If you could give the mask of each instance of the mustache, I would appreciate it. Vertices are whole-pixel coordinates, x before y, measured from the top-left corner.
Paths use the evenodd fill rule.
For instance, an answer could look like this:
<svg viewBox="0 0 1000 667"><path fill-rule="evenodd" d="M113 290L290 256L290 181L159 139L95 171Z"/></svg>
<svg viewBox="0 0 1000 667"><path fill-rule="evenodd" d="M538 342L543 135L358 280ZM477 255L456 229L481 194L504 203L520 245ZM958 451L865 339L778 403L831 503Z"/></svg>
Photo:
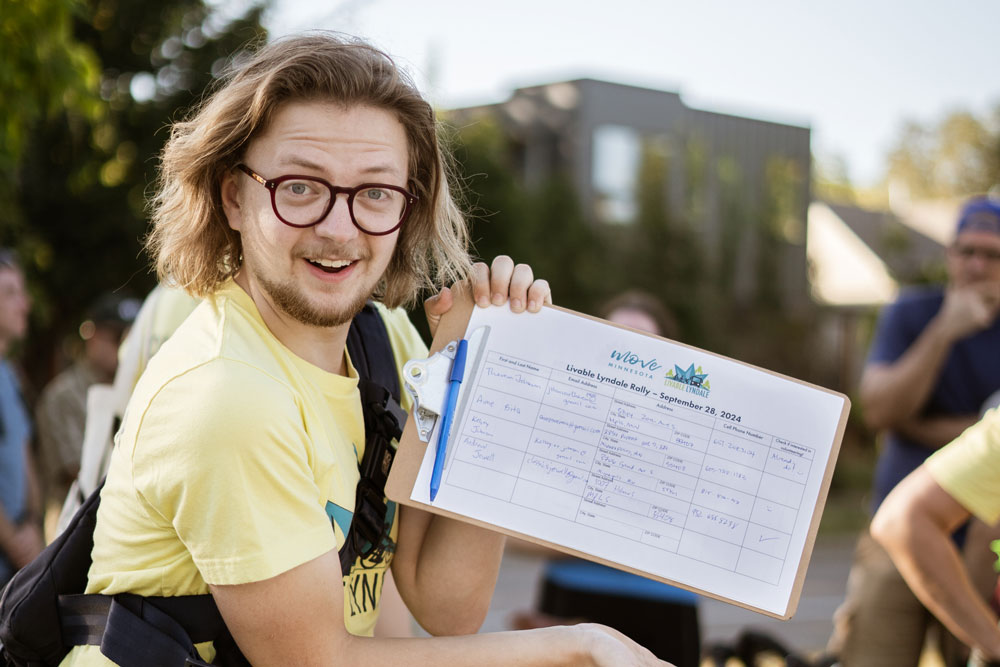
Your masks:
<svg viewBox="0 0 1000 667"><path fill-rule="evenodd" d="M294 251L294 256L300 258L336 258L352 260L367 260L371 258L371 251L363 245L328 243L312 243L307 246L299 248Z"/></svg>

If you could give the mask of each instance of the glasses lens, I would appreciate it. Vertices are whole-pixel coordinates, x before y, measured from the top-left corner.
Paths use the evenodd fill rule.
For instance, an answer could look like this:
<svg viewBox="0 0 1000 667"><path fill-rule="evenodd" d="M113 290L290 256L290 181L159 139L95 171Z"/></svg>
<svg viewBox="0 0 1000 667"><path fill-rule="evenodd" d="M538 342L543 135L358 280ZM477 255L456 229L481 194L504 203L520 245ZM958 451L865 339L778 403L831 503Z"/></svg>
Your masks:
<svg viewBox="0 0 1000 667"><path fill-rule="evenodd" d="M953 247L957 255L963 259L971 259L977 255L989 262L996 262L1000 261L1000 252L992 249L972 246L957 245Z"/></svg>
<svg viewBox="0 0 1000 667"><path fill-rule="evenodd" d="M295 179L281 182L274 191L274 200L278 213L285 221L297 225L309 225L321 219L325 213L330 200L330 191L323 183L307 179Z"/></svg>
<svg viewBox="0 0 1000 667"><path fill-rule="evenodd" d="M387 187L379 186L375 186L358 191L353 200L353 212L357 222L363 229L373 232L383 232L394 228L400 221L405 210L406 200L402 193Z"/></svg>

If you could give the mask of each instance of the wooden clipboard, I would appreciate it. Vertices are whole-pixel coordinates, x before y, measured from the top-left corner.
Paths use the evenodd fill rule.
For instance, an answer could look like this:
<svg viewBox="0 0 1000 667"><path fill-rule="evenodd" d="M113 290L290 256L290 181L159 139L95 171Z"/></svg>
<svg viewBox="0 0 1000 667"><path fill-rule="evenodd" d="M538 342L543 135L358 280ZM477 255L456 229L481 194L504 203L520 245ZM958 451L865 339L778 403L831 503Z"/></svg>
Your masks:
<svg viewBox="0 0 1000 667"><path fill-rule="evenodd" d="M616 562L545 539L493 524L453 511L412 499L411 495L428 447L417 435L416 419L411 415L407 422L386 487L386 495L396 502L472 524L578 557L660 581L782 620L791 618L797 607L839 450L844 434L850 407L850 400L842 394L673 341L667 341L675 345L752 369L826 393L842 400L842 407L822 476L816 504L813 508L804 545L801 551L787 603L784 609L769 609L749 602L731 598L718 591L713 592L666 576L661 576ZM441 350L450 342L460 339L465 335L475 306L469 293L454 289L455 305L442 317L430 349L432 355ZM666 340L628 327L607 322L588 315L553 306L545 306L568 314L660 340Z"/></svg>

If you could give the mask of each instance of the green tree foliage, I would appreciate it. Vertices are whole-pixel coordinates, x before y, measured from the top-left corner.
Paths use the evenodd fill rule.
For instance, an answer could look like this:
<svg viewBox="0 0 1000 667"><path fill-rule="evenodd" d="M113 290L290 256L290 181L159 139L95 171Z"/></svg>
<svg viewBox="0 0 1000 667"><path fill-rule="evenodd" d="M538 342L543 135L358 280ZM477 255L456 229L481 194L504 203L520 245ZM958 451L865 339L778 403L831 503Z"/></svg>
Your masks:
<svg viewBox="0 0 1000 667"><path fill-rule="evenodd" d="M812 178L812 186L815 198L824 201L851 204L857 203L858 199L857 190L850 177L847 162L841 154L822 158L813 157L812 164L813 171Z"/></svg>
<svg viewBox="0 0 1000 667"><path fill-rule="evenodd" d="M86 122L98 119L104 110L97 94L99 67L96 56L91 49L74 38L72 31L73 17L85 9L79 0L0 0L0 100L4 100L0 107L0 242L10 243L22 221L16 202L18 168L27 148L31 129L41 120L64 114Z"/></svg>
<svg viewBox="0 0 1000 667"><path fill-rule="evenodd" d="M904 126L888 159L887 180L904 184L914 198L953 197L985 192L1000 183L1000 105L983 119L965 110L952 112L937 123L925 124L910 121Z"/></svg>
<svg viewBox="0 0 1000 667"><path fill-rule="evenodd" d="M660 139L645 139L641 145L635 196L637 207L635 223L613 233L624 241L616 246L615 265L626 269L617 273L616 280L603 287L605 299L628 288L642 289L660 298L677 319L688 340L700 330L699 312L704 256L687 220L674 219L670 213L672 209L669 194L670 152L667 144ZM614 246L612 239L607 238L607 245ZM605 230L605 236L610 236L611 230Z"/></svg>
<svg viewBox="0 0 1000 667"><path fill-rule="evenodd" d="M72 24L72 36L100 63L98 89L101 112L87 116L65 108L31 127L20 161L18 202L24 222L3 233L21 249L36 297L32 335L25 364L39 383L56 369L58 340L75 329L87 305L103 291L116 290L142 296L154 283L140 245L146 232L145 196L155 177L156 158L168 134L169 121L184 114L226 64L228 56L266 35L260 24L262 5L253 5L244 15L228 16L225 5L208 4L200 0L168 0L152 4L132 0L88 0L78 5Z"/></svg>
<svg viewBox="0 0 1000 667"><path fill-rule="evenodd" d="M500 128L491 120L485 118L462 128L456 135L454 150L463 189L462 198L470 215L473 242L478 256L488 262L498 254L508 254L516 261L530 264L537 275L549 279L560 303L572 309L591 305L587 298L597 286L600 268L607 258L598 257L598 247L591 226L586 223L577 194L566 174L558 174L530 188L519 183L509 162L511 146Z"/></svg>

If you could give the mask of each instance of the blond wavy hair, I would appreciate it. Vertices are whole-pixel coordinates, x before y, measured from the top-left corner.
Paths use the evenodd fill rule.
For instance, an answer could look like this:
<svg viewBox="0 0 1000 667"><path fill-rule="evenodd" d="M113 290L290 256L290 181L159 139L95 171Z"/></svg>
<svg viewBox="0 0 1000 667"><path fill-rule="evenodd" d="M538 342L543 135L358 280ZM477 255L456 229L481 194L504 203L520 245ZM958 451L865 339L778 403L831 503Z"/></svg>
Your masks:
<svg viewBox="0 0 1000 667"><path fill-rule="evenodd" d="M468 277L471 266L468 230L464 216L454 201L449 187L450 161L440 144L433 109L389 56L358 39L328 32L310 32L264 45L244 62L231 68L211 95L185 120L175 123L161 155L159 175L151 205L152 229L145 241L161 281L168 281L197 296L209 296L241 267L242 247L240 234L230 228L222 208L221 183L224 175L240 163L251 141L265 130L280 106L293 101L329 101L344 106L363 105L388 110L402 123L409 141L409 188L420 197L401 229L392 259L374 295L390 307L413 305L423 289L431 289Z"/></svg>

